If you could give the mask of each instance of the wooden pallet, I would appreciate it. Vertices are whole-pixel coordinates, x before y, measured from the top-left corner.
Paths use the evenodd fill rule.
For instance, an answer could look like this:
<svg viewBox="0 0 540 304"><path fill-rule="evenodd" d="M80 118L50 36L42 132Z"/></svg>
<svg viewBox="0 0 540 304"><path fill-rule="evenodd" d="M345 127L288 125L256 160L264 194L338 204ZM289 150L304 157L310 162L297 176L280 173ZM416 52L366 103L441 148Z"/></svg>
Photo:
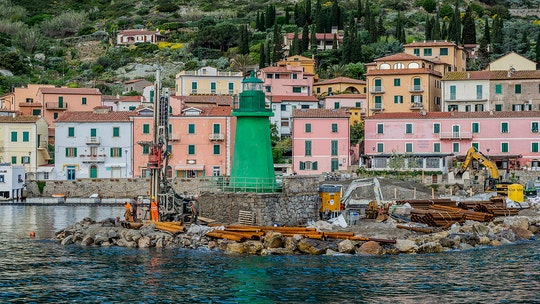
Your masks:
<svg viewBox="0 0 540 304"><path fill-rule="evenodd" d="M239 212L239 216L238 221L240 225L253 225L254 223L254 212L240 210Z"/></svg>

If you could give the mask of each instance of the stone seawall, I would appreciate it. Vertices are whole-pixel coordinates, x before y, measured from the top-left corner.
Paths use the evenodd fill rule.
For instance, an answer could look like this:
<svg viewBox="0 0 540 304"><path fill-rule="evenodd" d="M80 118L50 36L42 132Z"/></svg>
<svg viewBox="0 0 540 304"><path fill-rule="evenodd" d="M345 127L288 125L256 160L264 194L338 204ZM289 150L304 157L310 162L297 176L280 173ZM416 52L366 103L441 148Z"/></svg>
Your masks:
<svg viewBox="0 0 540 304"><path fill-rule="evenodd" d="M318 216L319 203L318 190L319 181L318 176L314 176L302 177L294 176L283 179L283 193L252 193L202 192L199 198L199 205L201 216L211 218L223 223L235 223L239 222L240 211L245 211L253 215L253 224L265 226L275 224L293 226L305 224L310 220L316 220Z"/></svg>
<svg viewBox="0 0 540 304"><path fill-rule="evenodd" d="M46 183L41 194L39 190L38 182L34 181L27 182L28 197L49 197L54 194L62 193L69 197L87 198L93 194L98 194L102 198L130 197L142 195L143 196L149 195L150 189L150 183L149 179L143 178L112 178L108 179L79 179L72 181L39 181ZM207 184L207 180L203 179L177 179L173 182L173 186L177 193L182 193L186 192L191 195L198 195L201 191L202 187Z"/></svg>

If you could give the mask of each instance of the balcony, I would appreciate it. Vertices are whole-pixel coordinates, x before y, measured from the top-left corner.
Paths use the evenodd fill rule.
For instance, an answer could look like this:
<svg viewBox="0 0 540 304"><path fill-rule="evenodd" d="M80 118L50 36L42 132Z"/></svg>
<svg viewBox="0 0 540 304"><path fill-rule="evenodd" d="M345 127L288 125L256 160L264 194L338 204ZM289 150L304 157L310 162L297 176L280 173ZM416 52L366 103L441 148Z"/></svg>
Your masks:
<svg viewBox="0 0 540 304"><path fill-rule="evenodd" d="M383 86L374 86L370 87L370 93L373 94L381 94L385 93L385 90Z"/></svg>
<svg viewBox="0 0 540 304"><path fill-rule="evenodd" d="M224 134L220 133L213 133L209 134L209 140L212 141L223 141L224 139Z"/></svg>
<svg viewBox="0 0 540 304"><path fill-rule="evenodd" d="M67 110L68 105L67 102L61 102L63 103L57 102L46 102L45 107L47 108L45 109L63 110Z"/></svg>
<svg viewBox="0 0 540 304"><path fill-rule="evenodd" d="M168 135L168 139L171 141L180 141L181 137L179 133L169 133Z"/></svg>
<svg viewBox="0 0 540 304"><path fill-rule="evenodd" d="M101 141L100 137L96 136L91 136L86 138L86 144L89 145L100 145Z"/></svg>
<svg viewBox="0 0 540 304"><path fill-rule="evenodd" d="M413 85L409 87L409 92L424 92L424 89L422 85Z"/></svg>
<svg viewBox="0 0 540 304"><path fill-rule="evenodd" d="M442 140L471 140L473 137L471 132L442 132L439 134L439 138Z"/></svg>
<svg viewBox="0 0 540 304"><path fill-rule="evenodd" d="M104 163L106 158L106 155L80 155L79 158L81 159L82 163Z"/></svg>
<svg viewBox="0 0 540 304"><path fill-rule="evenodd" d="M375 104L375 106L370 108L371 111L376 112L382 112L384 110L382 106L382 104Z"/></svg>
<svg viewBox="0 0 540 304"><path fill-rule="evenodd" d="M423 104L420 102L416 102L412 104L411 103L410 109L413 110L419 110L423 108Z"/></svg>

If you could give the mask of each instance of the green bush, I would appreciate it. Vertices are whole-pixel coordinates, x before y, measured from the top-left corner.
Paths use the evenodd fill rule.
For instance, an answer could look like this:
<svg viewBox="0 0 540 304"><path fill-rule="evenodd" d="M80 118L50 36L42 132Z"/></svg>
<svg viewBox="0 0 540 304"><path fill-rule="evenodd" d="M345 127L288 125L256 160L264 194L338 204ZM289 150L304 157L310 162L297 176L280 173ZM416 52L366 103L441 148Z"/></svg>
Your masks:
<svg viewBox="0 0 540 304"><path fill-rule="evenodd" d="M42 193L43 195L44 188L46 184L46 182L44 181L36 181L37 187L38 185L38 189L41 195Z"/></svg>

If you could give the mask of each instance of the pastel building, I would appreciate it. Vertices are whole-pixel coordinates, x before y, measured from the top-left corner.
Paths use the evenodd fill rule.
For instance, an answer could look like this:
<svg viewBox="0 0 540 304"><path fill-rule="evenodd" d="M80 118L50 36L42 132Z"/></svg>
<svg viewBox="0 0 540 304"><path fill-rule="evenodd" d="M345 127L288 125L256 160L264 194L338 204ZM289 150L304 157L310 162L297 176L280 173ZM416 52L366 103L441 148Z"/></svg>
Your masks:
<svg viewBox="0 0 540 304"><path fill-rule="evenodd" d="M514 52L510 52L497 59L492 61L486 68L486 70L494 71L499 70L506 71L510 69L519 70L536 70L536 62L529 59Z"/></svg>
<svg viewBox="0 0 540 304"><path fill-rule="evenodd" d="M320 81L313 84L313 94L319 97L330 96L338 94L346 93L351 94L366 94L366 81L345 77L338 77L334 78Z"/></svg>
<svg viewBox="0 0 540 304"><path fill-rule="evenodd" d="M315 75L315 60L312 56L312 58L305 57L300 55L296 55L288 57L287 56L284 60L276 62L276 66L284 67L287 66L298 66L302 67L303 71L308 74L312 74Z"/></svg>
<svg viewBox="0 0 540 304"><path fill-rule="evenodd" d="M54 88L54 85L33 84L29 84L25 87L15 87L13 91L13 100L12 104L11 109L16 111L20 111L22 115L27 116L36 116L43 115L43 104L42 100L38 99L38 92L40 88Z"/></svg>
<svg viewBox="0 0 540 304"><path fill-rule="evenodd" d="M293 159L293 171L300 175L314 175L321 174L325 172L334 172L348 169L350 165L350 140L349 115L345 109L330 110L328 109L296 109L293 113L293 128L292 132L293 145L292 149Z"/></svg>
<svg viewBox="0 0 540 304"><path fill-rule="evenodd" d="M312 95L313 80L314 76L313 74L304 72L304 69L300 66L285 65L287 66L273 66L260 69L257 73L257 77L263 81L263 86L266 97L277 95L298 96L308 96Z"/></svg>
<svg viewBox="0 0 540 304"><path fill-rule="evenodd" d="M317 109L319 101L315 96L281 96L275 95L269 97L266 99L270 104L271 109L274 115L270 117L270 122L276 125L279 136L291 136L293 111L296 109Z"/></svg>
<svg viewBox="0 0 540 304"><path fill-rule="evenodd" d="M438 66L437 71L444 75L446 72L457 71L466 71L466 67L468 54L464 47L448 41L425 41L419 42L415 41L404 45L404 53L413 55L424 58L433 62Z"/></svg>
<svg viewBox="0 0 540 304"><path fill-rule="evenodd" d="M177 96L200 95L235 95L241 93L241 82L243 78L243 74L240 72L229 72L219 71L213 67L205 66L196 71L182 71L176 75L175 88L176 94Z"/></svg>
<svg viewBox="0 0 540 304"><path fill-rule="evenodd" d="M540 71L536 70L520 70L511 69L507 70L478 71L462 72L451 72L446 74L443 78L443 98L442 107L443 111L477 112L480 111L523 111L540 110Z"/></svg>
<svg viewBox="0 0 540 304"><path fill-rule="evenodd" d="M24 166L14 166L7 163L0 163L0 200L15 200L24 197L25 178L25 170Z"/></svg>
<svg viewBox="0 0 540 304"><path fill-rule="evenodd" d="M133 127L130 118L136 113L128 111L112 111L106 108L99 108L93 111L66 112L56 120L55 136L56 140L55 149L55 179L62 180L73 180L81 178L133 178Z"/></svg>
<svg viewBox="0 0 540 304"><path fill-rule="evenodd" d="M315 36L317 48L319 50L329 50L333 49L334 41L335 41L338 48L343 42L343 37L344 37L343 33L338 33L337 28L333 28L331 33L316 33ZM284 50L288 53L293 42L295 34L293 33L286 33L284 36ZM299 33L297 37L300 40L302 40L302 33Z"/></svg>
<svg viewBox="0 0 540 304"><path fill-rule="evenodd" d="M128 45L138 43L148 43L157 44L157 42L165 40L165 37L161 34L159 30L134 29L129 29L118 32L117 37L117 44L122 45Z"/></svg>
<svg viewBox="0 0 540 304"><path fill-rule="evenodd" d="M28 174L27 178L31 179L35 179L35 174L41 166L47 164L51 158L48 152L47 135L48 137L48 126L46 121L42 118L34 116L0 116L0 134L2 134L0 141L0 163L10 163L11 165L24 166L25 170Z"/></svg>
<svg viewBox="0 0 540 304"><path fill-rule="evenodd" d="M89 88L43 87L39 87L37 94L37 99L43 106L41 115L47 122L49 126L49 141L54 137L54 130L55 126L54 122L63 112L82 111L92 111L94 108L102 105L102 95L99 89Z"/></svg>
<svg viewBox="0 0 540 304"><path fill-rule="evenodd" d="M474 146L496 163L499 169L523 168L540 170L540 138L539 133L540 111L505 112L485 111L483 112L434 112L412 113L383 113L365 118L365 138L364 147L366 160L372 170L386 170L393 167L389 162L394 155L402 155L405 159L401 169L413 169L429 171L441 171L446 172L451 165L451 159L463 160L469 148Z"/></svg>
<svg viewBox="0 0 540 304"><path fill-rule="evenodd" d="M195 178L209 176L229 175L231 171L232 159L234 147L234 132L237 120L231 116L232 107L202 107L198 108L190 107L182 110L180 114L169 116L169 140L167 149L171 154L167 171L169 175L184 178ZM135 144L133 160L134 172L134 177L149 177L150 172L147 168L149 149L149 144L153 139L153 113L150 108L140 111L138 116L132 116L133 128L133 140Z"/></svg>
<svg viewBox="0 0 540 304"><path fill-rule="evenodd" d="M352 126L356 122L360 122L362 118L366 115L367 111L366 106L366 94L339 94L337 95L327 96L322 99L323 104L325 109L339 109L343 108L348 110L350 113L350 122Z"/></svg>

